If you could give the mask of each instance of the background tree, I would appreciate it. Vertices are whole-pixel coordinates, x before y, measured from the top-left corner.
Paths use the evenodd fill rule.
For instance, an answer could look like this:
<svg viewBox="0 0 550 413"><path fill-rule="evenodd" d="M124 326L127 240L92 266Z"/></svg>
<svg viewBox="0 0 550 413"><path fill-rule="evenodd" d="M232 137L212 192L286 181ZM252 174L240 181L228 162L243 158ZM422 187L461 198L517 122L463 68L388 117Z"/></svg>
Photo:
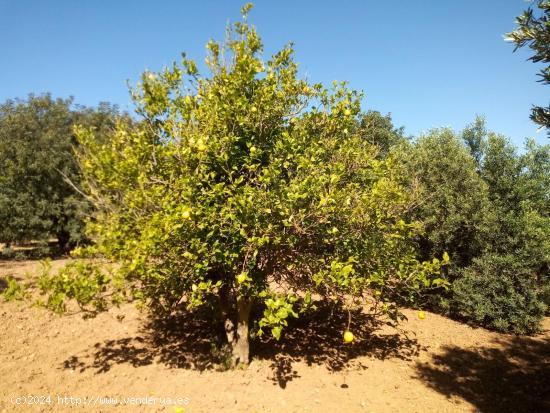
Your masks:
<svg viewBox="0 0 550 413"><path fill-rule="evenodd" d="M76 163L73 147L76 143L73 127L77 124L83 124L96 129L98 136L106 137L106 132L114 126L114 117L118 114L117 108L105 103L94 109L74 105L72 99L54 99L48 94L40 96L31 95L25 100L8 100L0 106L0 214L0 242L10 243L33 240L46 241L50 238L57 238L63 251L83 240L83 219L89 205L86 201L67 180L79 185L80 179L79 170Z"/></svg>
<svg viewBox="0 0 550 413"><path fill-rule="evenodd" d="M537 332L540 328L540 323L548 307L550 286L549 270L550 258L550 224L548 204L550 197L548 182L550 175L549 153L550 145L538 146L532 141L527 142L526 152L520 155L507 138L493 133L488 133L483 142L483 160L480 175L487 184L491 208L483 216L490 230L485 235L483 248L470 266L463 268L462 273L452 287L454 309L458 315L478 324L504 331L511 331L521 334Z"/></svg>
<svg viewBox="0 0 550 413"><path fill-rule="evenodd" d="M550 199L550 146L539 146L528 140L525 154L519 154L514 146L504 137L487 131L483 119L479 117L459 135L448 129L434 130L412 143L398 146L391 151L403 160L411 179L417 179L424 196L419 206L411 211L412 217L422 223L425 231L419 237L419 258L448 251L452 261L445 274L452 287L450 291L437 291L431 298L435 308L473 323L504 331L511 331L522 334L536 332L549 302L549 257L550 227L548 203Z"/></svg>
<svg viewBox="0 0 550 413"><path fill-rule="evenodd" d="M419 257L439 256L445 252L449 253L452 264L448 270L456 269L469 264L474 257L483 249L483 235L487 230L484 218L489 210L488 187L479 175L476 162L457 134L448 128L431 131L414 142L395 148L396 157L403 161L411 179L417 180L424 195L419 205L410 212L413 217L423 223L424 232L419 239ZM451 279L455 271L450 271Z"/></svg>
<svg viewBox="0 0 550 413"><path fill-rule="evenodd" d="M254 28L246 22L250 4L243 8L244 20L230 27L224 44L209 41L207 61L211 76L201 77L194 62L184 57L181 68L175 64L159 73L145 72L133 96L143 120L135 130L123 122L119 123L110 144L105 146L92 130L81 128L78 133L87 189L95 201L97 213L89 228L96 245L91 250L119 263L118 272L131 284L133 296L142 299L156 314L168 313L184 302L190 309L206 305L220 313L234 363L249 361L249 331L262 335L266 329L277 339L290 319L311 307L313 297L336 304L345 309L365 308L375 316L385 314L395 321L400 317L395 298L412 303L422 291L440 280L434 276L445 261L418 262L413 240L418 225L404 220L406 211L416 202L416 191L408 186L404 170L394 158L378 159L380 148L365 139L369 126L358 121L361 95L335 82L331 90L298 79L291 46L287 46L266 62L259 57L263 46ZM261 309L261 318L250 320L253 305ZM347 325L334 328L351 330L351 315Z"/></svg>
<svg viewBox="0 0 550 413"><path fill-rule="evenodd" d="M546 64L539 74L541 78L540 81L546 84L550 83L550 51L550 1L546 0L536 0L536 6L540 15L536 16L532 7L530 7L520 16L516 20L517 28L506 35L505 39L516 44L514 51L521 47L528 46L534 53L529 59L535 63L540 62ZM550 107L534 106L532 110L531 119L538 124L546 128L550 128Z"/></svg>
<svg viewBox="0 0 550 413"><path fill-rule="evenodd" d="M364 134L364 138L370 143L377 146L379 149L379 157L387 157L389 152L392 147L407 140L404 134L404 127L396 128L393 124L390 113L384 116L378 111L369 110L369 111L359 116L360 129Z"/></svg>
<svg viewBox="0 0 550 413"><path fill-rule="evenodd" d="M483 155L484 147L484 141L486 137L487 133L485 125L485 119L480 116L476 116L475 121L471 124L466 126L466 127L462 132L462 139L470 151L471 156L473 157L476 163L478 170L481 168L481 164Z"/></svg>

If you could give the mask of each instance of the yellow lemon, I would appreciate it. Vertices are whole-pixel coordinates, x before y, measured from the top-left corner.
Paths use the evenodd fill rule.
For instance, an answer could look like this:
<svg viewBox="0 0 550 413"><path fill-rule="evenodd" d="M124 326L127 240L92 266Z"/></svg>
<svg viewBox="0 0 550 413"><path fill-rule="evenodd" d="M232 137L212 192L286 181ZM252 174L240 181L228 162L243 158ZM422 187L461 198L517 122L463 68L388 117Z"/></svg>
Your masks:
<svg viewBox="0 0 550 413"><path fill-rule="evenodd" d="M354 340L354 336L352 332L347 330L344 332L343 339L344 337L344 342L349 343L350 343Z"/></svg>
<svg viewBox="0 0 550 413"><path fill-rule="evenodd" d="M190 212L186 210L186 212L185 210L182 214L182 217L185 219L189 219L190 217Z"/></svg>
<svg viewBox="0 0 550 413"><path fill-rule="evenodd" d="M426 315L424 311L419 311L418 314L418 318L422 320L425 319Z"/></svg>
<svg viewBox="0 0 550 413"><path fill-rule="evenodd" d="M241 284L246 281L247 277L247 275L244 271L237 276L237 282Z"/></svg>
<svg viewBox="0 0 550 413"><path fill-rule="evenodd" d="M351 114L351 113L350 109L345 109L344 114L346 116L350 116Z"/></svg>

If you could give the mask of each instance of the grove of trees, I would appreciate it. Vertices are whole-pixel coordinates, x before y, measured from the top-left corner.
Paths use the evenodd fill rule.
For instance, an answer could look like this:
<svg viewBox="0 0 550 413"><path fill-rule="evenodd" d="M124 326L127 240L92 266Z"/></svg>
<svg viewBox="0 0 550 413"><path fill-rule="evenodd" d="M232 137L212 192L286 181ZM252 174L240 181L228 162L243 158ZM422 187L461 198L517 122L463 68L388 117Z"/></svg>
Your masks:
<svg viewBox="0 0 550 413"><path fill-rule="evenodd" d="M362 95L341 82L326 86L300 80L291 45L285 47L266 61L262 59L263 43L247 17L251 5L243 7L243 20L230 26L224 42L208 42L207 75L200 74L195 62L187 57L157 73L146 71L132 93L138 119L119 114L115 107L106 104L94 109L75 107L72 100L54 100L49 95L8 102L0 107L0 241L11 243L56 237L64 248L83 244L72 253L89 258L39 280L50 308L63 312L66 299L75 299L84 311L93 312L124 299L138 300L159 317L179 309L210 308L224 330L233 364L249 362L249 336L271 334L278 340L294 319L323 302L349 315L346 325L338 326L346 342L354 341L354 311L361 310L396 323L402 318L400 307L427 308L476 325L517 334L537 333L550 304L550 146L528 141L521 152L505 137L486 130L484 118L478 117L461 132L439 128L413 139L394 126L390 116L361 109ZM117 264L110 273L89 257L106 259Z"/></svg>

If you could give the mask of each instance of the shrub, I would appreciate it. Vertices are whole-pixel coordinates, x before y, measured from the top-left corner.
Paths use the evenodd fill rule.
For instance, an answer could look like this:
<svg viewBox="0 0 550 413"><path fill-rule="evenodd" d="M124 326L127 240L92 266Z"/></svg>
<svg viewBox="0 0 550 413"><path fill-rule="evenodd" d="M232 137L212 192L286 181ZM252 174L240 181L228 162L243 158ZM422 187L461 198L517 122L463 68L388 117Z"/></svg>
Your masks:
<svg viewBox="0 0 550 413"><path fill-rule="evenodd" d="M540 328L540 322L546 311L546 306L543 301L543 294L537 282L537 276L530 269L525 267L517 258L511 255L484 255L475 259L473 264L463 271L463 276L454 282L452 287L453 295L453 303L459 316L479 325L505 332L513 332L519 334L528 334L537 332Z"/></svg>

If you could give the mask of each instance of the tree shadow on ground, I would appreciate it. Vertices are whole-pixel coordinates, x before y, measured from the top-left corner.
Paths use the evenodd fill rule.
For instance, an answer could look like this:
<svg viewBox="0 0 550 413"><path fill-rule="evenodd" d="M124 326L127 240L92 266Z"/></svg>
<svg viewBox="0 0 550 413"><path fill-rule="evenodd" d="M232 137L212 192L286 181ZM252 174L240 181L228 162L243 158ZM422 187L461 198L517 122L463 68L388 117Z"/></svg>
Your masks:
<svg viewBox="0 0 550 413"><path fill-rule="evenodd" d="M211 312L202 310L193 312L180 312L162 319L158 318L151 318L142 327L139 335L96 343L88 353L80 357L74 356L64 361L64 367L82 371L92 369L99 373L103 373L109 371L113 365L127 363L135 367L149 365L156 362L174 368L194 369L201 371L211 368L216 368L217 364L221 362L218 349L223 336L212 318Z"/></svg>
<svg viewBox="0 0 550 413"><path fill-rule="evenodd" d="M418 378L432 388L449 397L458 396L473 404L479 411L488 413L507 412L550 412L550 339L540 339L524 337L515 337L509 339L495 341L495 347L486 347L467 349L450 346L444 347L442 354L434 355L429 363L417 364Z"/></svg>
<svg viewBox="0 0 550 413"><path fill-rule="evenodd" d="M343 343L342 334L347 324L347 312L327 306L320 306L316 311L290 322L279 342L268 334L251 340L251 359L271 361L274 383L284 388L287 382L299 376L292 366L294 362L303 361L310 365L322 365L332 371L339 371L348 367L365 368L357 358L368 355L380 359L395 357L409 359L421 350L417 341L393 329L389 333L377 331L380 324L367 315L359 313L353 315L353 329L356 339L351 345ZM163 319L151 319L144 324L139 335L96 343L87 353L69 358L64 362L63 367L83 371L91 369L98 373L107 372L115 364L128 363L135 367L158 363L171 367L200 370L215 369L223 370L229 360L229 355L224 348L224 333L221 322L215 319L210 309L191 312L182 311Z"/></svg>
<svg viewBox="0 0 550 413"><path fill-rule="evenodd" d="M2 293L7 288L8 284L5 278L6 277L0 277L0 293Z"/></svg>
<svg viewBox="0 0 550 413"><path fill-rule="evenodd" d="M405 332L389 328L379 329L384 326L381 322L364 313L356 312L352 314L353 323L350 329L354 332L355 339L353 343L343 343L343 333L347 326L348 314L340 308L327 305L320 307L314 312L289 322L289 328L285 329L280 340L276 340L268 333L265 338L255 341L250 356L263 360L270 360L274 375L273 382L284 389L288 382L298 377L297 372L291 368L294 362L304 362L310 365L322 365L332 372L341 371L348 368L365 369L366 367L361 361L361 357L366 356L379 359L394 358L409 360L422 350L416 339L408 337Z"/></svg>

